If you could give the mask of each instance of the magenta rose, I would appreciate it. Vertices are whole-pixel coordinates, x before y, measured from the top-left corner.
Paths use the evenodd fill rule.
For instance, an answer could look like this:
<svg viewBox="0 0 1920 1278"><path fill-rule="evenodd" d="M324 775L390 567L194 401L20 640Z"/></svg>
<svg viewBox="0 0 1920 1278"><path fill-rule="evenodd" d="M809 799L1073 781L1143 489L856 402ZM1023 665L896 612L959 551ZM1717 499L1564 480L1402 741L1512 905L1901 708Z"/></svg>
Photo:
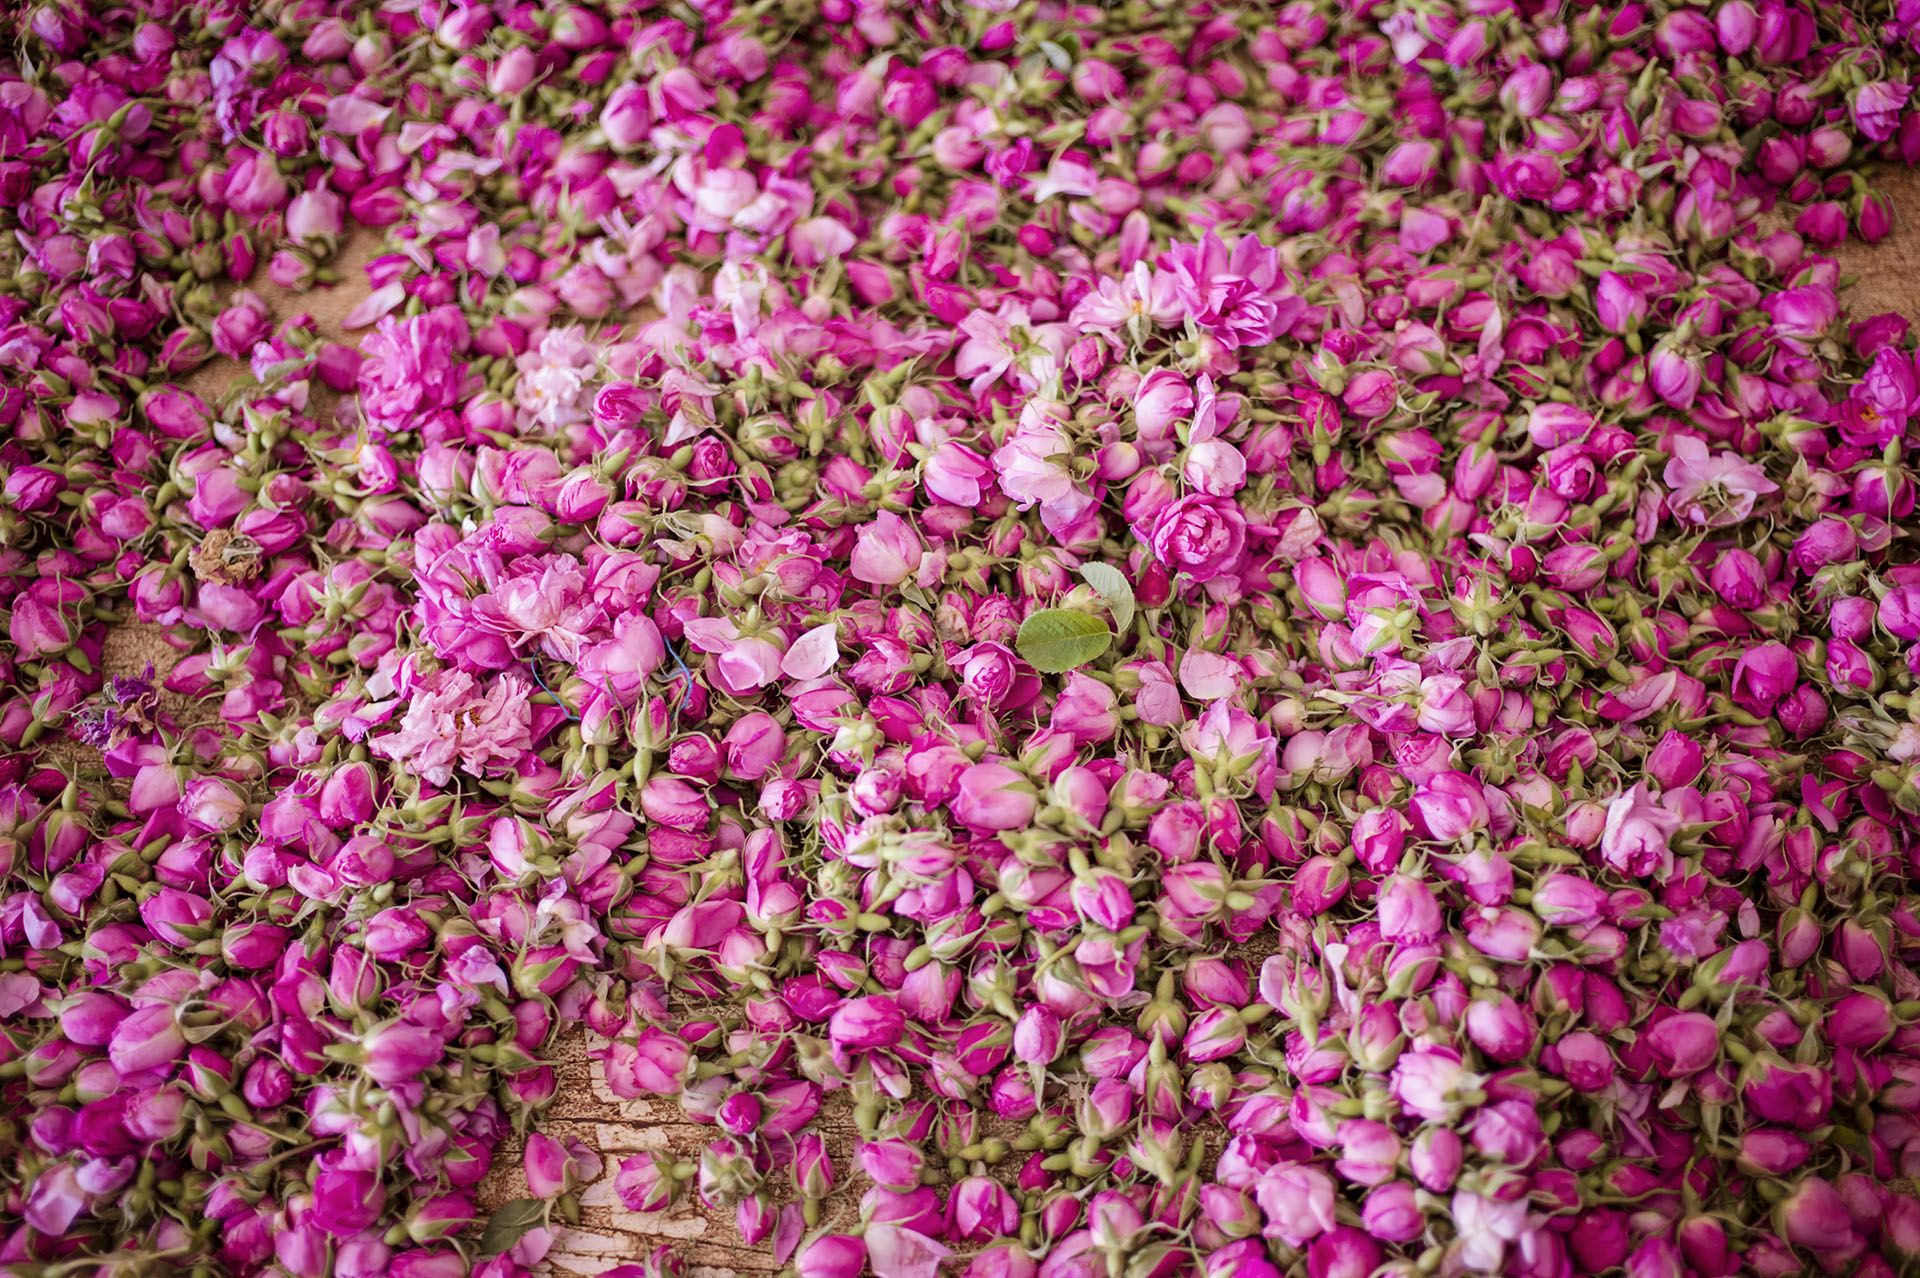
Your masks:
<svg viewBox="0 0 1920 1278"><path fill-rule="evenodd" d="M1150 537L1153 553L1167 568L1185 573L1196 582L1210 581L1231 569L1241 557L1246 545L1246 522L1238 506L1228 498L1193 494L1172 503L1161 512Z"/></svg>
<svg viewBox="0 0 1920 1278"><path fill-rule="evenodd" d="M461 356L471 342L467 320L456 307L444 306L405 319L385 318L361 346L366 357L359 370L362 407L372 425L394 433L415 428L436 413L457 405L465 366Z"/></svg>
<svg viewBox="0 0 1920 1278"><path fill-rule="evenodd" d="M1876 81L1862 86L1854 93L1851 108L1855 125L1870 139L1877 142L1888 140L1898 131L1901 115L1911 94L1910 86L1900 82Z"/></svg>

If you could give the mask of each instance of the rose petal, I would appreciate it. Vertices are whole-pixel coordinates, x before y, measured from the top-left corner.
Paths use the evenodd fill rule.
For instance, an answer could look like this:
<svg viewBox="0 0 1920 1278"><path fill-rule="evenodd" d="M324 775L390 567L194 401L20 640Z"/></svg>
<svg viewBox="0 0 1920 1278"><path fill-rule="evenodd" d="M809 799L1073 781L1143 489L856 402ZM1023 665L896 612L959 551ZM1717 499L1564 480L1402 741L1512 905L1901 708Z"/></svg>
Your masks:
<svg viewBox="0 0 1920 1278"><path fill-rule="evenodd" d="M795 679L811 679L820 677L832 669L839 659L837 643L837 626L833 623L827 623L803 633L787 651L781 662L781 671L785 676Z"/></svg>

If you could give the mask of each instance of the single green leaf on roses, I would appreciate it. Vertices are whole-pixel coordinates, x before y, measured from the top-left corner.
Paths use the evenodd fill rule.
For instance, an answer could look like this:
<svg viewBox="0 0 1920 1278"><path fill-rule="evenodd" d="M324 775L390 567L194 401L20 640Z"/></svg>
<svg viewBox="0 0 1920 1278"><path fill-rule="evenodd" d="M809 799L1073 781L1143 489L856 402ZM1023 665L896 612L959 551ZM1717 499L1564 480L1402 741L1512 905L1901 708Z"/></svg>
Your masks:
<svg viewBox="0 0 1920 1278"><path fill-rule="evenodd" d="M548 1204L541 1199L523 1198L506 1202L490 1215L479 1242L478 1251L483 1256L499 1255L509 1250L529 1231L545 1224L548 1216Z"/></svg>
<svg viewBox="0 0 1920 1278"><path fill-rule="evenodd" d="M1067 609L1046 609L1033 614L1024 621L1017 634L1015 647L1020 655L1038 671L1051 674L1063 673L1098 659L1111 645L1114 635L1104 620L1090 614Z"/></svg>
<svg viewBox="0 0 1920 1278"><path fill-rule="evenodd" d="M1081 565L1080 575L1100 596L1113 615L1116 631L1123 633L1129 629L1135 612L1135 602L1133 590L1123 573L1109 564L1096 562Z"/></svg>

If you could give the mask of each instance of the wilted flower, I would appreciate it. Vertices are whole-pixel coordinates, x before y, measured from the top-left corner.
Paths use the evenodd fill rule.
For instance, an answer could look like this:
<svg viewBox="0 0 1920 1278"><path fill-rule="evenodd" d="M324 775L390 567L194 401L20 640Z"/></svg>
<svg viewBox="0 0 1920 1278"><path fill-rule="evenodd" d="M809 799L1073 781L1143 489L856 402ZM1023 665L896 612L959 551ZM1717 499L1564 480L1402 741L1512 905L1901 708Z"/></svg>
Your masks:
<svg viewBox="0 0 1920 1278"><path fill-rule="evenodd" d="M1727 451L1713 457L1704 443L1690 436L1675 436L1672 456L1662 476L1671 491L1667 503L1676 516L1687 523L1719 528L1744 521L1752 514L1758 498L1779 490L1759 467Z"/></svg>

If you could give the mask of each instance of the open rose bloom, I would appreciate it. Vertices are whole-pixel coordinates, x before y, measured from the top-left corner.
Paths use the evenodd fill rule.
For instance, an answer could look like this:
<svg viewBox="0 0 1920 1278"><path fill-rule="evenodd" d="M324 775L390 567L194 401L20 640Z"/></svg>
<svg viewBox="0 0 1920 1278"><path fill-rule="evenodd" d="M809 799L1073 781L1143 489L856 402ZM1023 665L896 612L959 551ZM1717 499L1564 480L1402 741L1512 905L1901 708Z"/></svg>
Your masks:
<svg viewBox="0 0 1920 1278"><path fill-rule="evenodd" d="M1920 157L1920 3L1841 0L1070 3L1066 0L555 0L33 0L7 17L0 106L0 1272L379 1278L675 1275L735 1244L738 1268L829 1278L1895 1277L1920 1267L1920 477L1920 371L1908 319L1859 308L1844 286L1899 259L1853 255L1913 211L1872 183ZM665 1144L578 1120L590 1088L685 1116ZM647 1247L603 1249L611 1204L663 1217Z"/></svg>

